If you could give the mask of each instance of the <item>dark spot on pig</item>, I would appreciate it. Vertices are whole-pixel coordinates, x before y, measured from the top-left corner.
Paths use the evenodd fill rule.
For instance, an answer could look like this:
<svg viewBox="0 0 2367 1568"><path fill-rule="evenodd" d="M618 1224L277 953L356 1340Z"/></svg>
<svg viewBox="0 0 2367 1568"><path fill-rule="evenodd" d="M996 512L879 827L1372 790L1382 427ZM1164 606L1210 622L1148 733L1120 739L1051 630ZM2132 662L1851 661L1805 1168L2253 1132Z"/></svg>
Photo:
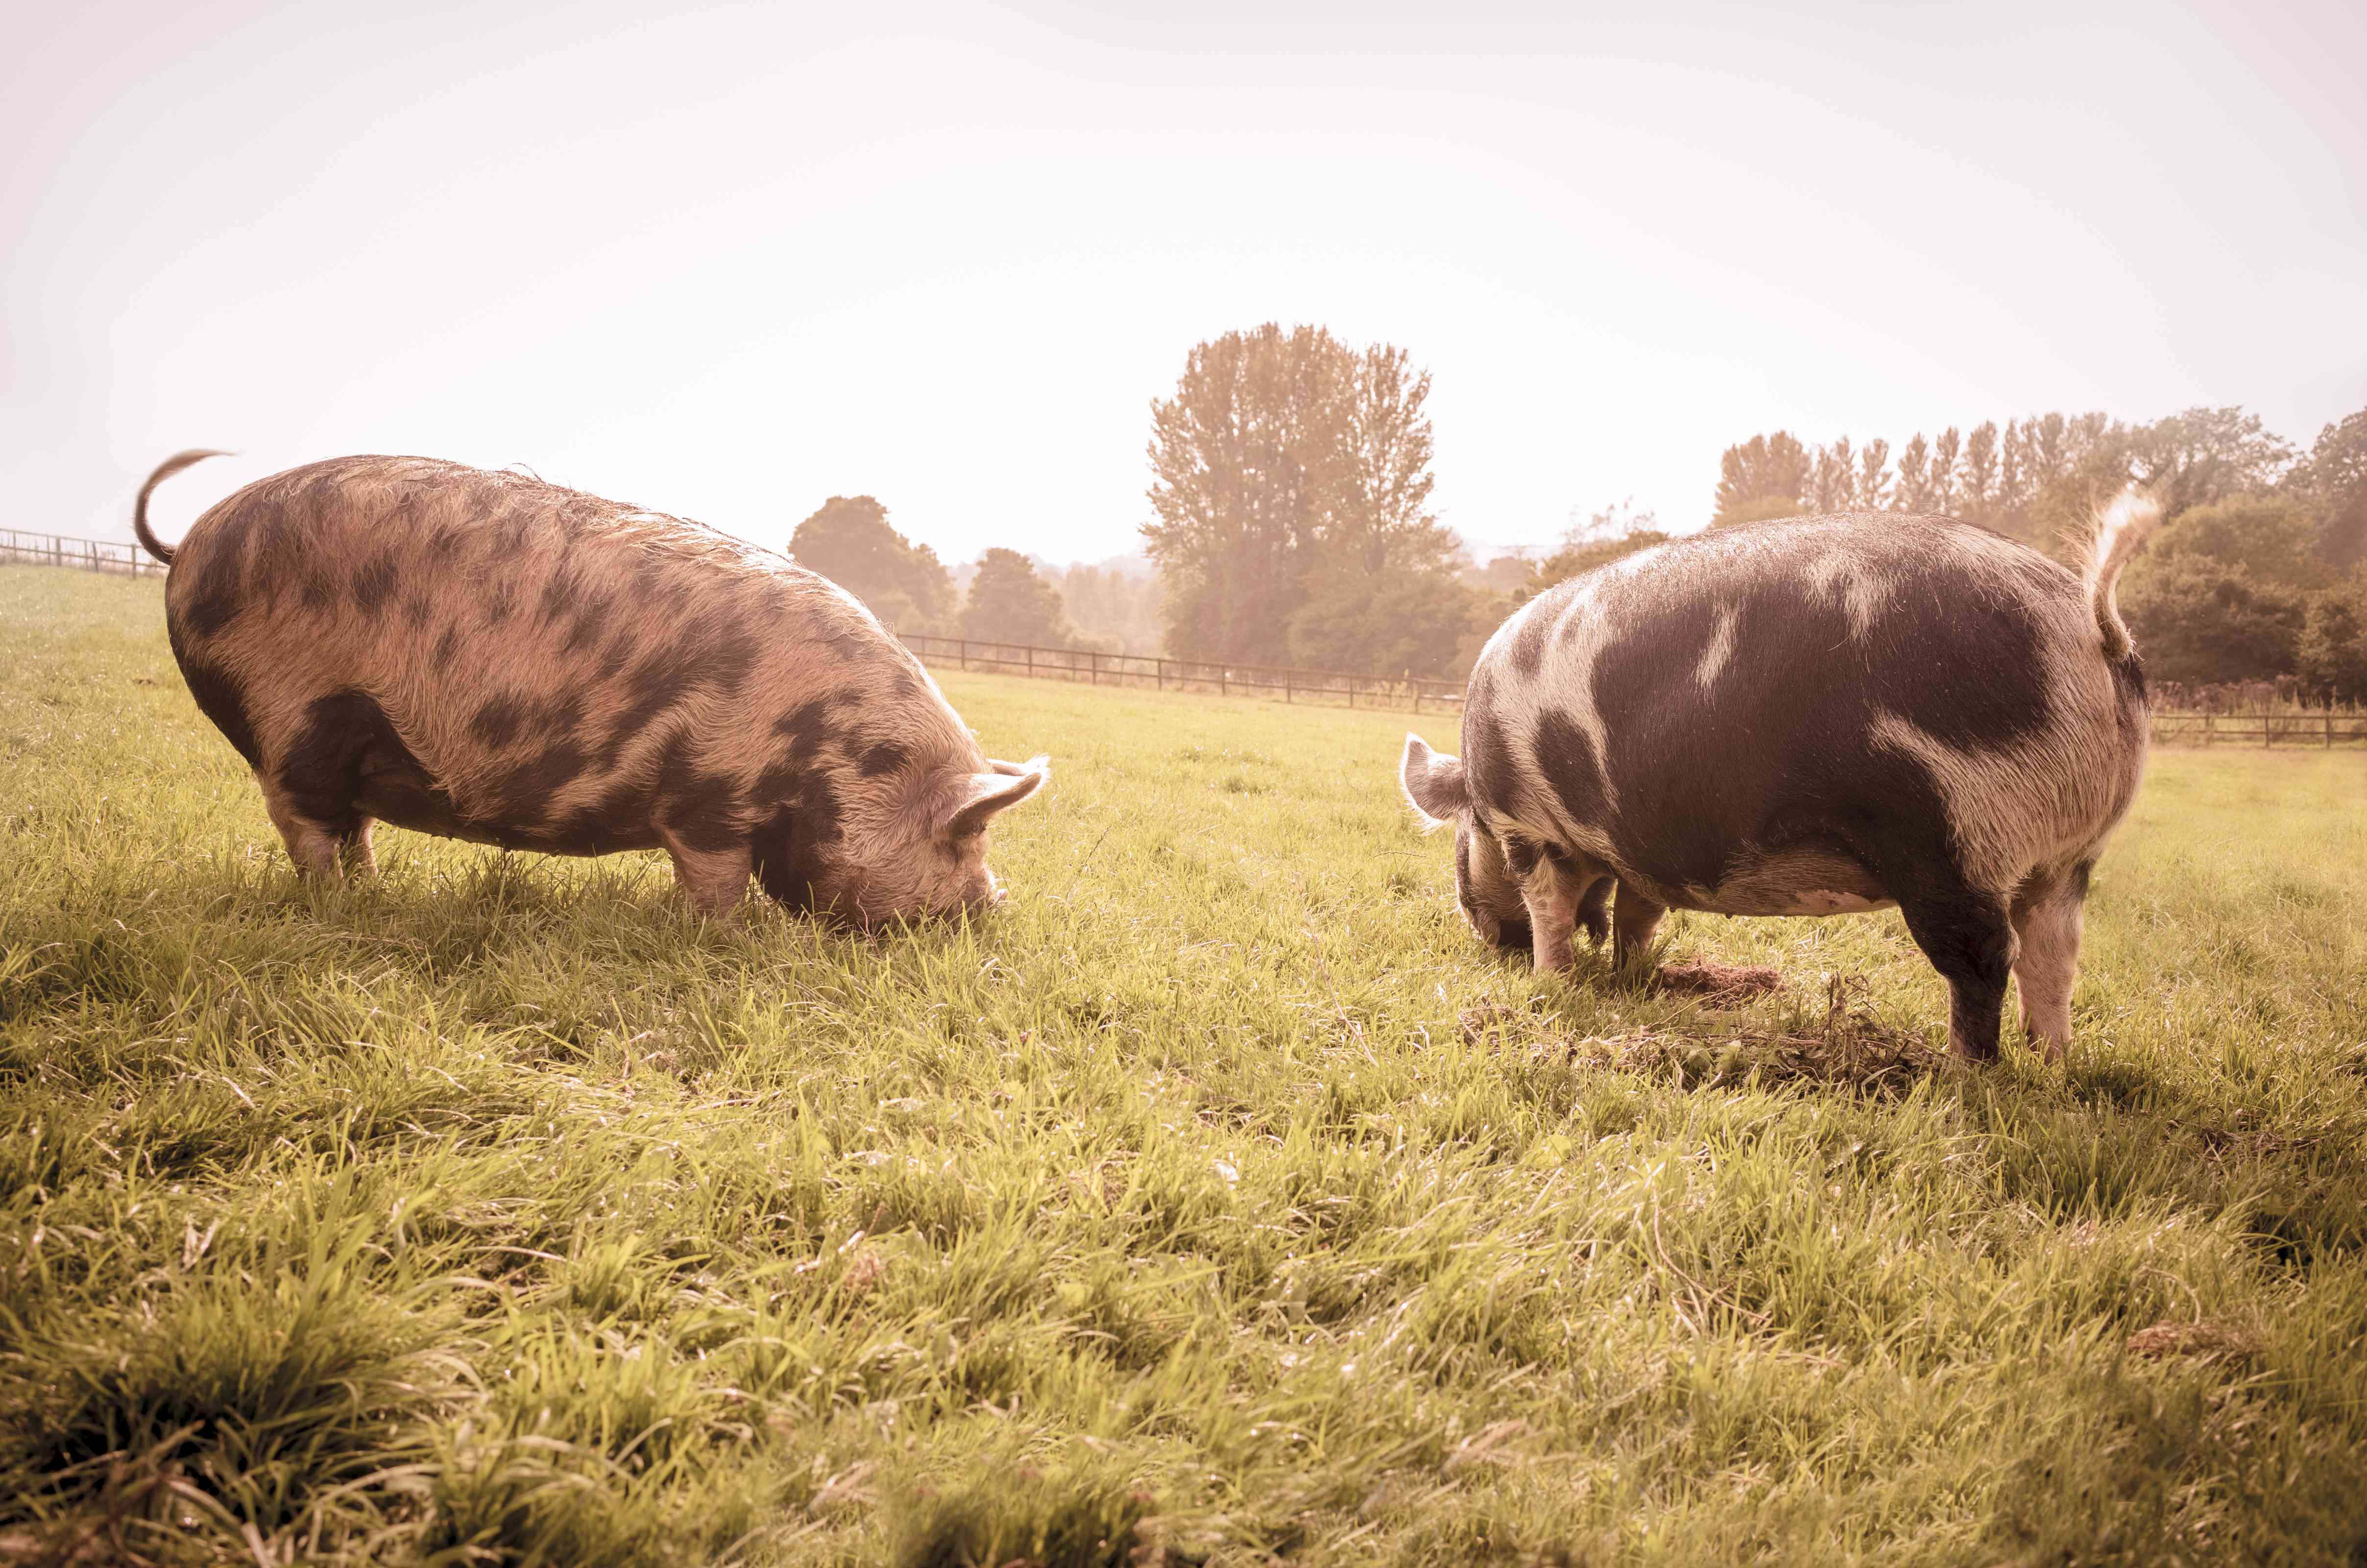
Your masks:
<svg viewBox="0 0 2367 1568"><path fill-rule="evenodd" d="M586 711L586 699L582 690L572 690L548 706L536 717L536 729L547 735L562 736L574 734L583 728Z"/></svg>
<svg viewBox="0 0 2367 1568"><path fill-rule="evenodd" d="M614 680L621 672L638 651L638 641L629 628L620 628L604 653L596 668L595 678L596 683L604 685Z"/></svg>
<svg viewBox="0 0 2367 1568"><path fill-rule="evenodd" d="M832 717L837 704L828 694L805 701L774 722L775 732L788 740L788 751L779 765L794 774L803 774L837 740L840 731Z"/></svg>
<svg viewBox="0 0 2367 1568"><path fill-rule="evenodd" d="M658 841L651 821L649 792L641 783L625 778L611 784L594 803L579 809L554 831L550 838L561 853L596 855L622 849L653 846Z"/></svg>
<svg viewBox="0 0 2367 1568"><path fill-rule="evenodd" d="M893 774L906 766L911 759L908 749L897 742L890 740L877 743L865 749L859 757L858 771L863 777L876 778Z"/></svg>
<svg viewBox="0 0 2367 1568"><path fill-rule="evenodd" d="M437 638L430 655L431 666L439 671L447 667L458 652L460 639L458 627L447 627Z"/></svg>
<svg viewBox="0 0 2367 1568"><path fill-rule="evenodd" d="M661 819L684 846L697 850L723 850L744 841L736 819L739 797L729 776L703 772L693 755L692 744L679 733L670 737L663 752L652 792Z"/></svg>
<svg viewBox="0 0 2367 1568"><path fill-rule="evenodd" d="M1601 825L1610 813L1600 787L1601 774L1597 756L1590 736L1566 710L1549 709L1539 719L1535 738L1536 761L1542 775L1554 790L1572 821L1582 825Z"/></svg>
<svg viewBox="0 0 2367 1568"><path fill-rule="evenodd" d="M1510 651L1511 661L1515 670L1523 676L1535 677L1541 669L1545 653L1558 619L1557 603L1553 607L1534 608L1512 644Z"/></svg>
<svg viewBox="0 0 2367 1568"><path fill-rule="evenodd" d="M1531 876L1542 858L1540 846L1524 836L1513 834L1506 834L1501 836L1502 854L1508 868L1515 879L1524 881Z"/></svg>
<svg viewBox="0 0 2367 1568"><path fill-rule="evenodd" d="M554 624L580 601L582 587L581 579L571 562L563 560L557 563L544 583L537 608L538 619L547 624Z"/></svg>
<svg viewBox="0 0 2367 1568"><path fill-rule="evenodd" d="M1466 773L1471 801L1501 815L1518 815L1522 788L1509 743L1490 704L1483 695L1466 712L1463 723Z"/></svg>
<svg viewBox="0 0 2367 1568"><path fill-rule="evenodd" d="M381 608L396 588L400 567L391 553L379 556L357 573L352 580L352 590L356 606L366 614L375 614Z"/></svg>
<svg viewBox="0 0 2367 1568"><path fill-rule="evenodd" d="M179 636L173 635L174 651L193 698L201 712L213 722L252 768L259 763L259 751L247 711L244 687L227 668L202 659L193 659L183 653Z"/></svg>
<svg viewBox="0 0 2367 1568"><path fill-rule="evenodd" d="M700 676L716 685L724 695L734 695L741 689L756 661L760 647L753 631L744 625L734 624L717 636L701 663Z"/></svg>
<svg viewBox="0 0 2367 1568"><path fill-rule="evenodd" d="M615 618L615 608L611 601L605 598L586 607L576 614L561 649L562 653L572 654L592 648L600 639L605 629ZM622 658L620 653L617 667L621 667Z"/></svg>
<svg viewBox="0 0 2367 1568"><path fill-rule="evenodd" d="M607 736L605 760L612 767L629 742L645 732L694 688L697 683L676 650L660 650L643 662L629 677L624 706L619 710Z"/></svg>
<svg viewBox="0 0 2367 1568"><path fill-rule="evenodd" d="M321 562L308 559L302 529L284 504L266 498L256 502L248 521L250 584L259 597L271 602L284 593L300 594L308 608L323 608L313 603L314 584L328 582ZM332 585L326 589L333 603L335 590Z"/></svg>
<svg viewBox="0 0 2367 1568"><path fill-rule="evenodd" d="M364 759L374 750L391 750L410 757L379 705L367 694L348 689L325 694L309 704L302 726L277 760L276 772L280 788L296 815L342 837L359 826L358 804Z"/></svg>
<svg viewBox="0 0 2367 1568"><path fill-rule="evenodd" d="M240 572L245 541L244 531L232 517L202 541L197 552L196 572L188 597L183 602L182 618L193 643L214 637L235 618L244 604ZM183 560L186 563L189 547L183 545Z"/></svg>
<svg viewBox="0 0 2367 1568"><path fill-rule="evenodd" d="M548 821L550 799L584 772L591 759L583 747L563 740L545 749L532 760L511 769L493 784L482 805L491 820L508 827L527 828Z"/></svg>
<svg viewBox="0 0 2367 1568"><path fill-rule="evenodd" d="M517 698L506 694L493 699L480 707L470 722L470 733L476 740L495 750L506 747L516 738L525 718L524 707Z"/></svg>
<svg viewBox="0 0 2367 1568"><path fill-rule="evenodd" d="M776 809L752 834L751 846L756 876L766 895L799 913L812 913L822 907L831 865L825 849L842 839L839 802L827 789L820 789L807 801Z"/></svg>
<svg viewBox="0 0 2367 1568"><path fill-rule="evenodd" d="M432 608L430 600L423 595L414 595L406 601L405 613L411 626L415 630L424 629L431 619Z"/></svg>
<svg viewBox="0 0 2367 1568"><path fill-rule="evenodd" d="M1884 711L1910 716L1919 727L1953 748L1969 752L2006 750L2052 722L2056 698L2044 657L2046 631L2027 592L1965 595L1959 574L1892 573L1888 597L1864 640L1880 653L1863 661L1871 700ZM1738 650L1759 648L1777 658L1794 658L1798 644L1768 646L1769 618L1761 617L1759 640L1737 644Z"/></svg>
<svg viewBox="0 0 2367 1568"><path fill-rule="evenodd" d="M485 602L484 609L485 624L489 627L499 627L509 619L515 609L514 595L508 585L497 583L493 588Z"/></svg>

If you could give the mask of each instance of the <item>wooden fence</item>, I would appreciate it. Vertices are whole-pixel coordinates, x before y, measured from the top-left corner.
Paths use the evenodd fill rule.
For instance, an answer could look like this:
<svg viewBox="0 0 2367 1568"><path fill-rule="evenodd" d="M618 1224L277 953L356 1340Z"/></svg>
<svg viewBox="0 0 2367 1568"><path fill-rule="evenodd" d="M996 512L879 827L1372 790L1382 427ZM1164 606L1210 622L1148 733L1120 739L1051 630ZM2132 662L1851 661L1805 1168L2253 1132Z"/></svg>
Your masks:
<svg viewBox="0 0 2367 1568"><path fill-rule="evenodd" d="M1290 703L1455 712L1462 707L1462 682L1412 678L1394 678L1298 667L1230 664L1004 643L911 633L900 638L925 664L1106 686L1261 697ZM2367 710L2292 708L2246 712L2157 711L2151 718L2155 744L2199 746L2306 746L2326 749L2367 744ZM0 528L0 562L72 567L137 576L161 576L166 570L137 545Z"/></svg>
<svg viewBox="0 0 2367 1568"><path fill-rule="evenodd" d="M2239 713L2157 712L2152 715L2152 739L2155 744L2209 747L2223 745L2264 747L2301 745L2327 749L2350 745L2367 745L2367 711L2302 710Z"/></svg>
<svg viewBox="0 0 2367 1568"><path fill-rule="evenodd" d="M1014 644L901 632L899 638L926 663L936 666L1053 678L1093 685L1269 698L1289 703L1455 712L1462 706L1463 682L1407 677L1395 678L1292 666L1271 666Z"/></svg>
<svg viewBox="0 0 2367 1568"><path fill-rule="evenodd" d="M0 528L0 562L40 564L96 570L136 576L162 576L167 569L150 556L135 543L88 540Z"/></svg>

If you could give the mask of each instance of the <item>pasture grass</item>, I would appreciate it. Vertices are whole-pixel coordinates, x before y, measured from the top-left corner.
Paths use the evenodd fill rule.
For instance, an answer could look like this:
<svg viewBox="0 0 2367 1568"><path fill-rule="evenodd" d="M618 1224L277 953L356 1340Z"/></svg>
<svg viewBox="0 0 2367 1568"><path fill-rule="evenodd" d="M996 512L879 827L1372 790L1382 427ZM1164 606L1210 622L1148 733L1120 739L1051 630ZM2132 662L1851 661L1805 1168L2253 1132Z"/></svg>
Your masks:
<svg viewBox="0 0 2367 1568"><path fill-rule="evenodd" d="M239 758L195 710L164 649L158 584L12 567L0 586L0 1562L896 1564L2358 1562L2367 1543L2367 757L2164 752L2097 879L2067 1063L1801 1077L1726 1042L1829 1038L1836 975L1856 1028L1917 1060L1944 1037L1943 993L1892 915L1813 922L1673 917L1670 956L1779 968L1784 988L1734 1006L1642 989L1594 965L1567 983L1481 950L1453 910L1447 844L1413 829L1392 784L1403 718L953 675L945 687L995 755L1054 754L1053 785L998 827L992 859L1012 897L994 918L862 941L761 906L738 926L695 920L654 857L541 860L381 830L379 882L320 890L293 879Z"/></svg>

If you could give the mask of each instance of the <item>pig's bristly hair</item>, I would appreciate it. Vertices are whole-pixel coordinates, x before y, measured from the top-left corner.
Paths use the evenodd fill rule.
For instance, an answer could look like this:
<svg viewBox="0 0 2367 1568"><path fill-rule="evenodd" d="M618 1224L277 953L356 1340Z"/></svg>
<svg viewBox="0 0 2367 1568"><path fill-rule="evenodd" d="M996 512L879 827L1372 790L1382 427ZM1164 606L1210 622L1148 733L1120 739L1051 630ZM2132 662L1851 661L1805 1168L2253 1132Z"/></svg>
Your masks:
<svg viewBox="0 0 2367 1568"><path fill-rule="evenodd" d="M2115 587L2120 574L2160 522L2162 509L2159 501L2132 483L2097 512L2087 544L2083 579L2107 657L2117 661L2131 657L2135 651L2133 641L2116 605Z"/></svg>

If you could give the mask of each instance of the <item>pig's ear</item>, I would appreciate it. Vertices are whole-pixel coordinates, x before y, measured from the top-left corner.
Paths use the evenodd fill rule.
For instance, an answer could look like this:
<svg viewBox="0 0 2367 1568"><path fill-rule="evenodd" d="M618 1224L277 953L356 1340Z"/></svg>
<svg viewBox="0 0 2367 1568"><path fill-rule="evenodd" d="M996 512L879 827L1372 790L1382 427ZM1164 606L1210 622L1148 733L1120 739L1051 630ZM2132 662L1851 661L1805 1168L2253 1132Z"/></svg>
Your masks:
<svg viewBox="0 0 2367 1568"><path fill-rule="evenodd" d="M1405 794L1417 812L1433 824L1455 818L1469 807L1465 768L1458 758L1435 753L1420 737L1408 733L1399 776Z"/></svg>
<svg viewBox="0 0 2367 1568"><path fill-rule="evenodd" d="M956 839L982 830L995 815L1032 795L1048 778L1048 757L1039 756L1024 765L992 763L993 771L970 775L957 797L944 831Z"/></svg>

